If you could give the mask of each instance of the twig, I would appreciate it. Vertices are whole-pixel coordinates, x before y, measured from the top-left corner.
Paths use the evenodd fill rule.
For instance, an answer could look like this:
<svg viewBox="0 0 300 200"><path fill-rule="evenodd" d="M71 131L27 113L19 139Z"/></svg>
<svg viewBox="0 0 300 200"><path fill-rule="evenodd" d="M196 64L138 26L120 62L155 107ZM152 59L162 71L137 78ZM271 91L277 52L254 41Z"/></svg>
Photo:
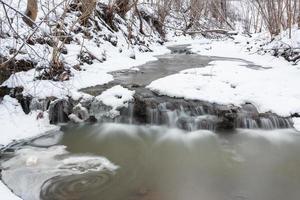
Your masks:
<svg viewBox="0 0 300 200"><path fill-rule="evenodd" d="M23 43L16 52L13 56L6 61L0 64L0 69L5 68L6 68L6 65L14 59L19 54L22 49L26 44L29 39L36 33L44 21L42 20L35 28L31 34L27 37L25 41L23 39ZM51 13L58 7L66 1L64 0L62 2L58 4L46 14L44 18L48 17L50 14ZM1 0L0 1L0 2L6 5L8 4L5 3Z"/></svg>
<svg viewBox="0 0 300 200"><path fill-rule="evenodd" d="M8 4L4 2L1 0L0 0L0 4L1 2L4 8L4 5L8 7L13 10L19 14L23 17L30 21L30 22L36 26L35 22L30 18L29 17L25 15L21 12L17 10ZM9 18L8 19L9 21Z"/></svg>

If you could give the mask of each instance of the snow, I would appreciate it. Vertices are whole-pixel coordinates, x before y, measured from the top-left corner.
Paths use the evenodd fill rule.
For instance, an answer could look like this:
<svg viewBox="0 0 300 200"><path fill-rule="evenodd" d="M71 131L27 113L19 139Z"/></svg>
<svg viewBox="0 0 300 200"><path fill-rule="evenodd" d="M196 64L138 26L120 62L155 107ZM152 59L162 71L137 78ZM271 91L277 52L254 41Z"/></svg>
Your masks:
<svg viewBox="0 0 300 200"><path fill-rule="evenodd" d="M74 69L70 69L73 75L69 81L59 82L52 81L48 80L35 80L34 78L37 72L33 69L29 71L25 72L20 72L13 75L6 81L1 85L12 88L17 87L24 87L23 95L29 95L38 98L42 99L51 96L59 98L62 98L66 96L84 96L84 94L78 92L78 90L84 88L97 85L102 85L107 83L113 80L113 76L107 73L112 71L132 68L132 67L141 65L147 62L152 61L158 59L153 56L169 52L168 48L161 46L153 46L154 52L136 53L136 59L132 59L127 56L121 55L117 52L109 58L109 60L103 63L97 62L91 65L86 64L82 67L83 71L78 71ZM109 51L113 53L113 50ZM134 70L138 70L136 67Z"/></svg>
<svg viewBox="0 0 300 200"><path fill-rule="evenodd" d="M115 116L119 115L119 111L116 110L119 108L124 107L128 107L128 103L133 100L133 96L135 92L136 91L131 91L125 88L120 85L117 85L105 91L100 95L96 97L97 100L102 101L102 103L112 108L111 113L114 117Z"/></svg>
<svg viewBox="0 0 300 200"><path fill-rule="evenodd" d="M17 101L17 100L12 98L8 96L5 96L0 104L0 120L1 126L0 145L7 145L13 141L16 140L32 137L46 132L52 130L57 130L59 127L52 125L49 124L48 114L46 112L38 111L34 111L27 115L23 111L21 105ZM43 118L38 119L38 115L42 112Z"/></svg>
<svg viewBox="0 0 300 200"><path fill-rule="evenodd" d="M62 82L57 82L46 80L38 80L36 79L43 71L33 69L26 72L20 72L12 75L2 86L15 87L24 87L23 95L30 95L37 98L43 98L51 96L61 98L68 96L74 96L81 97L77 90L92 86L106 84L114 79L108 72L135 67L156 59L154 56L163 54L170 51L164 46L158 45L157 41L161 41L159 34L151 29L149 24L145 22L143 27L146 34L151 35L151 37L145 37L139 30L139 18L131 19L132 31L133 40L143 38L142 42L135 41L131 41L127 38L128 32L127 21L116 15L116 19L118 22L119 31L112 31L104 24L102 20L96 19L97 23L101 28L99 32L95 24L89 28L83 27L78 23L78 12L70 12L64 13L64 5L59 3L64 1L50 2L45 0L41 0L38 5L43 12L39 12L36 23L41 23L41 27L34 35L33 39L47 39L52 34L53 25L48 25L63 19L65 23L65 29L71 28L65 32L69 32L73 40L68 44L64 44L67 54L62 54L60 57L66 68L70 69L71 73L70 80ZM46 69L51 61L51 55L54 49L50 46L37 43L33 45L25 45L21 52L15 59L21 59L30 60L37 63L37 68ZM13 20L12 25L21 37L17 38L10 36L0 38L1 47L0 52L1 56L10 56L9 49L16 49L24 43L20 38L27 38L32 29L25 24L22 20ZM92 59L92 63L87 64L79 59L82 51L90 52L96 59ZM26 7L26 2L10 1L10 5L18 10L24 10ZM12 30L5 20L2 24L4 33ZM8 15L12 18L18 16L12 9L8 9ZM58 6L55 11L46 16L47 10L50 10L56 6ZM0 7L0 14L3 18L4 8ZM73 66L80 66L81 70L77 71ZM78 26L82 31L78 32L74 31ZM84 34L86 31L91 35L87 38ZM47 22L42 21L47 16ZM101 8L97 8L101 12ZM107 1L105 3L112 3ZM63 17L60 15L65 14Z"/></svg>
<svg viewBox="0 0 300 200"><path fill-rule="evenodd" d="M293 118L294 126L295 129L299 131L300 131L300 118Z"/></svg>
<svg viewBox="0 0 300 200"><path fill-rule="evenodd" d="M283 47L292 48L300 48L300 30L297 28L299 27L293 27L291 30L291 38L289 38L289 30L283 31L277 36L274 39L270 44L267 44L265 48L267 48L271 49ZM258 33L258 37L262 37L259 35Z"/></svg>
<svg viewBox="0 0 300 200"><path fill-rule="evenodd" d="M186 99L201 100L223 104L231 104L240 105L249 102L254 104L260 112L273 112L283 116L289 116L292 114L300 112L300 92L297 88L300 84L300 69L294 66L285 65L280 67L268 68L251 68L248 62L223 60L221 61L214 61L204 68L200 68L185 70L177 74L166 77L155 81L150 84L148 88L162 95L166 95L174 97L181 97ZM271 67L267 65L262 67Z"/></svg>
<svg viewBox="0 0 300 200"><path fill-rule="evenodd" d="M1 181L0 183L0 190L1 198L5 200L21 200L21 198L20 198L15 195L8 189L6 185L4 185Z"/></svg>
<svg viewBox="0 0 300 200"><path fill-rule="evenodd" d="M190 47L192 51L201 55L208 56L213 56L230 58L234 58L246 60L255 63L256 65L260 65L264 67L269 67L288 66L292 66L292 63L288 63L284 58L277 58L269 54L260 55L260 54L254 52L250 52L246 47L246 45L248 38L240 35L236 36L234 40L217 40L209 41L205 44L202 39L200 42L195 41Z"/></svg>

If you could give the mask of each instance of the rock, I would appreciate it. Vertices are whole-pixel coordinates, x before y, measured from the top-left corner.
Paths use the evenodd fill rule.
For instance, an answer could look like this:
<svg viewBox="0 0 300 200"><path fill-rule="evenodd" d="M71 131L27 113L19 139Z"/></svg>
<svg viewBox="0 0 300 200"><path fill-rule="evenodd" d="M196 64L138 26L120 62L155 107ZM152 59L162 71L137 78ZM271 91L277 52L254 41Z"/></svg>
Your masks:
<svg viewBox="0 0 300 200"><path fill-rule="evenodd" d="M93 64L93 59L91 55L91 54L86 51L81 51L79 57L79 58L81 62L86 63L90 65Z"/></svg>
<svg viewBox="0 0 300 200"><path fill-rule="evenodd" d="M257 109L253 104L248 103L243 105L242 106L241 108L242 112L252 114L254 116L258 116L259 114L258 110Z"/></svg>
<svg viewBox="0 0 300 200"><path fill-rule="evenodd" d="M50 98L45 99L41 99L33 98L31 101L30 106L30 110L33 111L38 111L36 110L44 111L48 110L48 109L52 100L53 101L56 99L54 98L50 99Z"/></svg>
<svg viewBox="0 0 300 200"><path fill-rule="evenodd" d="M37 115L36 119L39 120L39 119L43 119L44 117L44 113L43 112L39 112Z"/></svg>
<svg viewBox="0 0 300 200"><path fill-rule="evenodd" d="M73 114L79 118L80 120L84 121L88 120L90 116L88 111L87 108L83 107L80 103L76 105L73 109Z"/></svg>
<svg viewBox="0 0 300 200"><path fill-rule="evenodd" d="M23 95L19 95L16 97L19 103L20 103L25 114L29 114L31 111L30 107L32 99L32 97L30 96L26 96L24 97Z"/></svg>
<svg viewBox="0 0 300 200"><path fill-rule="evenodd" d="M97 120L95 116L90 116L89 119L86 120L86 122L91 123L97 123L98 120Z"/></svg>
<svg viewBox="0 0 300 200"><path fill-rule="evenodd" d="M132 50L129 55L130 58L132 59L136 59L136 56L134 51Z"/></svg>
<svg viewBox="0 0 300 200"><path fill-rule="evenodd" d="M70 79L70 73L66 71L64 71L61 75L60 73L58 80L59 78L59 81L66 81Z"/></svg>
<svg viewBox="0 0 300 200"><path fill-rule="evenodd" d="M1 87L0 88L0 98L5 97L3 96L9 95L10 91L10 88L9 88L5 86Z"/></svg>
<svg viewBox="0 0 300 200"><path fill-rule="evenodd" d="M95 117L97 120L104 121L110 121L113 119L109 119L110 113L112 108L104 104L100 101L96 99L94 99L91 103L90 107L89 112L90 115Z"/></svg>
<svg viewBox="0 0 300 200"><path fill-rule="evenodd" d="M70 121L77 124L78 123L80 123L85 122L83 120L78 117L78 116L74 114L71 114L67 117L69 117Z"/></svg>
<svg viewBox="0 0 300 200"><path fill-rule="evenodd" d="M77 64L73 66L73 70L74 69L78 71L82 71L82 70L79 64Z"/></svg>
<svg viewBox="0 0 300 200"><path fill-rule="evenodd" d="M72 110L72 106L67 99L59 99L52 102L49 107L49 119L51 124L64 123L68 122L69 120L69 115L70 115Z"/></svg>
<svg viewBox="0 0 300 200"><path fill-rule="evenodd" d="M236 128L237 112L237 110L229 108L230 107L226 107L220 108L219 106L219 109L217 111L218 120L217 125L217 129L220 130L232 130Z"/></svg>
<svg viewBox="0 0 300 200"><path fill-rule="evenodd" d="M38 64L30 60L20 59L22 60L17 60L13 59L13 60L7 63L7 67L1 68L0 71L0 84L1 84L6 80L14 73L16 73L22 71L27 71L34 68L34 67ZM0 64L7 61L7 58L0 55Z"/></svg>

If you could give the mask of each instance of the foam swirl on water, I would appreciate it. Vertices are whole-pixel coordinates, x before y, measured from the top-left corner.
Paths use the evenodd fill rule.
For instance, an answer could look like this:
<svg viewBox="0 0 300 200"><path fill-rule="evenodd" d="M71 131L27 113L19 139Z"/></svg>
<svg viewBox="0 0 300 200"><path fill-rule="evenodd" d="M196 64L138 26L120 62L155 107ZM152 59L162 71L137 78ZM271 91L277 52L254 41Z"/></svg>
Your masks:
<svg viewBox="0 0 300 200"><path fill-rule="evenodd" d="M113 173L108 171L102 171L100 172L90 172L82 174L61 176L57 176L50 179L45 182L42 186L40 196L41 200L63 200L70 199L74 200L85 199L90 199L89 197L95 196L100 193L106 189L110 187L113 179Z"/></svg>
<svg viewBox="0 0 300 200"><path fill-rule="evenodd" d="M65 146L53 146L48 148L26 147L15 152L15 156L0 164L3 169L2 173L2 177L6 184L13 188L15 193L25 199L36 200L45 199L58 200L62 199L66 200L87 199L91 200L91 198L83 198L86 196L98 192L107 187L111 181L114 174L118 167L104 157L87 154L72 154L67 151ZM17 181L14 177L18 177Z"/></svg>

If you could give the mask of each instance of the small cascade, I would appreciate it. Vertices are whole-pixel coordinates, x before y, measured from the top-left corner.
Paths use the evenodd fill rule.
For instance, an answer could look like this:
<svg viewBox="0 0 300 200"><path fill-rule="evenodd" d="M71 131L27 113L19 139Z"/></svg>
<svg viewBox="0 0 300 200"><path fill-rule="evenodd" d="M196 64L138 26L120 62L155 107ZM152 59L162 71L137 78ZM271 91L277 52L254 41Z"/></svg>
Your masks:
<svg viewBox="0 0 300 200"><path fill-rule="evenodd" d="M173 128L178 128L190 131L193 131L201 129L215 130L216 126L215 119L211 116L207 114L201 106L193 107L183 107L182 105L177 109L171 110L173 109L168 108L167 103L161 103L155 108L148 108L146 112L147 118L147 123L154 125L166 125Z"/></svg>
<svg viewBox="0 0 300 200"><path fill-rule="evenodd" d="M293 127L293 123L291 119L289 118L280 117L275 115L270 115L267 117L261 117L260 120L260 127L264 129L272 129L285 128L289 128Z"/></svg>
<svg viewBox="0 0 300 200"><path fill-rule="evenodd" d="M293 126L292 122L290 118L285 118L274 115L271 115L267 117L259 117L255 119L253 118L245 117L241 117L237 119L237 123L236 128L255 129L259 129L257 128L269 130L275 129L292 128Z"/></svg>
<svg viewBox="0 0 300 200"><path fill-rule="evenodd" d="M239 107L231 105L220 105L208 102L188 100L163 96L159 96L149 90L137 88L132 102L128 102L128 107L123 107L113 111L111 107L105 105L100 101L96 99L91 99L91 101L81 102L72 101L65 99L51 101L45 104L49 107L49 117L51 123L64 123L70 120L76 123L85 122L101 122L99 123L112 122L130 124L153 125L161 125L174 128L178 128L189 131L201 130L201 129L214 131L223 130L232 130L237 128L248 129L264 129L266 130L292 128L294 124L290 118L281 117L272 113L259 113L255 106L249 103ZM31 107L43 107L44 104L37 104L32 101Z"/></svg>
<svg viewBox="0 0 300 200"><path fill-rule="evenodd" d="M251 104L246 104L241 107L219 105L205 102L171 98L163 96L135 95L135 101L129 104L129 108L120 110L121 116L114 120L122 123L139 124L162 125L174 128L178 128L189 131L202 130L209 130L213 131L220 130L230 130L238 128L247 129L264 129L268 130L277 129L292 128L293 126L291 119L278 116L274 114L270 113L261 114L257 111L256 107Z"/></svg>
<svg viewBox="0 0 300 200"><path fill-rule="evenodd" d="M241 117L243 118L238 118L236 127L239 128L254 129L258 129L259 127L259 126L255 119L254 119L247 117Z"/></svg>
<svg viewBox="0 0 300 200"><path fill-rule="evenodd" d="M206 112L202 105L193 105L195 106L188 105L184 105L168 103L163 103L147 105L143 106L139 105L135 102L129 104L128 109L124 109L121 111L121 115L118 119L119 122L133 124L142 124L159 125L163 125L174 128L178 128L190 131L193 131L201 129L211 130L215 130L216 128L217 117Z"/></svg>
<svg viewBox="0 0 300 200"><path fill-rule="evenodd" d="M236 127L238 128L253 129L263 129L268 130L277 129L292 128L293 126L292 120L290 118L282 117L272 113L266 113L260 114L254 105L250 104L246 104L242 106L242 107L239 111L236 122Z"/></svg>

